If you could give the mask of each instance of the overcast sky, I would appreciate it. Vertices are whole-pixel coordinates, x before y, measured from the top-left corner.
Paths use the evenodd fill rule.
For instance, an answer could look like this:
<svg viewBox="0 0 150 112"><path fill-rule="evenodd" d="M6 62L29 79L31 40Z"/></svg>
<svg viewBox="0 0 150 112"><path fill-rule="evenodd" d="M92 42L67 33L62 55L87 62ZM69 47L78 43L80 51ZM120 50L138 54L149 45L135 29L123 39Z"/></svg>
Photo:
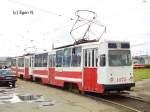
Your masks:
<svg viewBox="0 0 150 112"><path fill-rule="evenodd" d="M32 0L1 0L0 3L0 57L7 56L12 56L21 55L26 52L35 50L39 52L43 51L44 49L48 51L51 50L52 44L53 42L55 46L63 45L73 41L69 34L70 30L76 19L75 12L77 10L89 10L93 11L97 13L97 20L98 20L107 27L107 31L101 39L114 40L125 40L130 41L133 46L133 54L150 54L150 0L90 0ZM33 11L33 13L23 15L19 14L17 15L12 12L21 11Z"/></svg>

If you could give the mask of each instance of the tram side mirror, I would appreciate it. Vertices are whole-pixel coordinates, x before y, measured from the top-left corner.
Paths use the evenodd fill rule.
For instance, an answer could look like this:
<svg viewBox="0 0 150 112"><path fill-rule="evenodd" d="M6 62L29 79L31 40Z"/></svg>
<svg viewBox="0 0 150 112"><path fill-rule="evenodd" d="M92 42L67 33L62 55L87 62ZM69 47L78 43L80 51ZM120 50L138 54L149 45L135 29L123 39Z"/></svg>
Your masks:
<svg viewBox="0 0 150 112"><path fill-rule="evenodd" d="M105 66L106 64L106 58L105 54L101 54L103 55L100 55L100 66Z"/></svg>

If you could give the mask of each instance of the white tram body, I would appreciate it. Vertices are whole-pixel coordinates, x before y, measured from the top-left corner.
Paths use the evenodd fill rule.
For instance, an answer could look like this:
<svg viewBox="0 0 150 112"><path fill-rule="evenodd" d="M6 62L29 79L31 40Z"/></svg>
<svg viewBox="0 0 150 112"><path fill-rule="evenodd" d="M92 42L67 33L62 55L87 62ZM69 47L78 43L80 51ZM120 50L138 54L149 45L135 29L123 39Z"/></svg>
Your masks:
<svg viewBox="0 0 150 112"><path fill-rule="evenodd" d="M100 43L99 49L99 53L98 56L100 59L99 58L98 76L98 83L101 84L105 85L105 88L112 90L116 88L121 89L121 86L127 87L128 89L128 85L134 86L133 73L133 69L131 59L130 45L129 42L111 41L106 41L108 42L104 42ZM102 59L105 54L105 61L106 59L105 67L101 66L101 57Z"/></svg>
<svg viewBox="0 0 150 112"><path fill-rule="evenodd" d="M133 78L133 69L131 59L130 47L130 43L128 42L114 41L109 41L97 42L91 41L89 42L88 42L77 44L68 45L53 49L53 50L47 53L44 53L36 54L28 56L28 62L26 59L24 66L24 72L27 72L24 76L29 79L31 78L37 80L35 79L39 79L43 82L42 83L54 85L62 87L67 87L69 88L76 87L81 91L87 91L99 93L103 93L102 94L106 92L117 91L127 90L131 88L131 87L135 85ZM20 69L18 67L18 75L19 73ZM19 60L18 58L18 62L19 64ZM25 55L24 58L26 58Z"/></svg>

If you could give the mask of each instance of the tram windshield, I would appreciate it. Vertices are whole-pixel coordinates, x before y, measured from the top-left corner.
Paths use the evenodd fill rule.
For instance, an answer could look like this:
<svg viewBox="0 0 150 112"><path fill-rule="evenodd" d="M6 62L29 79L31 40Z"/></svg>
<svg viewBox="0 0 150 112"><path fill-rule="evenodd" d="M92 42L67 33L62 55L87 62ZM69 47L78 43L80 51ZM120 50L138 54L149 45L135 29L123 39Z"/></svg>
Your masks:
<svg viewBox="0 0 150 112"><path fill-rule="evenodd" d="M110 50L109 53L109 66L130 66L131 64L131 55L130 50Z"/></svg>

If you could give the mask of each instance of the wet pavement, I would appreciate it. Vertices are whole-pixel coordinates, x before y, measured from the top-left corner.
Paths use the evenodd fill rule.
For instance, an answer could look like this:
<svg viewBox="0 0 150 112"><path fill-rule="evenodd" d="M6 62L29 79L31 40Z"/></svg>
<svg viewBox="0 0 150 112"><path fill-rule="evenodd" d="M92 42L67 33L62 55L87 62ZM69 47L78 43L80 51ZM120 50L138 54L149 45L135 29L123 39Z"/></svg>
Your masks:
<svg viewBox="0 0 150 112"><path fill-rule="evenodd" d="M0 89L0 112L28 112L26 111L35 112L47 112L51 111L56 112L102 112L109 112L107 111L116 112L126 112L126 110L124 110L114 107L105 104L101 102L96 101L82 96L67 92L63 91L60 89L44 85L26 81L18 80L16 88L6 87L1 86ZM146 79L144 80L136 83L136 87L132 88L132 90L130 94L137 97L141 97L145 99L150 101L150 79Z"/></svg>
<svg viewBox="0 0 150 112"><path fill-rule="evenodd" d="M24 93L24 94L17 93L16 94L15 89L11 88L1 88L0 93L0 104L9 104L23 102L28 102L32 103L35 102L39 103L40 107L45 106L54 106L55 104L53 100L49 100L43 99L45 98L41 95L37 94Z"/></svg>
<svg viewBox="0 0 150 112"><path fill-rule="evenodd" d="M101 102L93 100L89 98L78 95L72 93L66 92L56 88L44 85L38 84L31 82L26 81L18 80L16 88L6 87L0 87L0 112L28 112L26 111L33 112L51 112L49 111L56 112L109 112L126 112L126 110L121 109L107 105Z"/></svg>

